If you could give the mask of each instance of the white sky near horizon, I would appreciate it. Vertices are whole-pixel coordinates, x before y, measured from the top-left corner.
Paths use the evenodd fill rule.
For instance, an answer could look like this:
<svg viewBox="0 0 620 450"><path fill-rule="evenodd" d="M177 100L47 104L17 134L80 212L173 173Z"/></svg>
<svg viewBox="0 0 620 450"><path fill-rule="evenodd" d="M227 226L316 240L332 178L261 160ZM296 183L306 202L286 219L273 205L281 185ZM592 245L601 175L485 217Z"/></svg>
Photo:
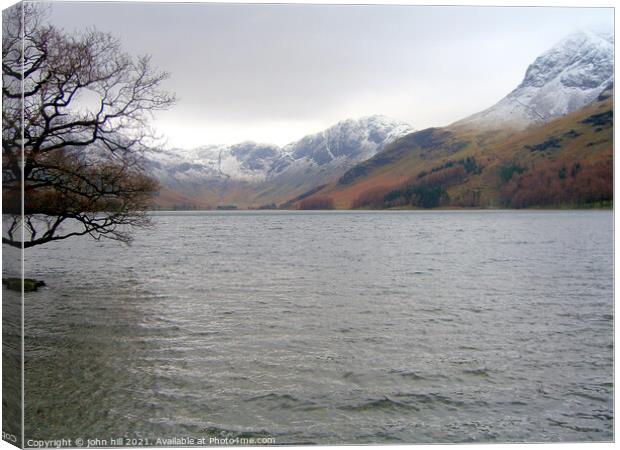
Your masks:
<svg viewBox="0 0 620 450"><path fill-rule="evenodd" d="M159 134L166 137L168 146L189 148L209 144L230 144L247 140L283 145L345 119L381 114L406 122L417 129L448 124L492 105L518 85L527 67L536 57L570 32L585 28L613 29L613 8L428 6L259 4L133 3L54 2L51 7L50 22L71 32L93 26L120 38L124 48L131 54L150 54L156 66L171 73L164 86L177 94L179 101L170 111L157 113L154 124Z"/></svg>

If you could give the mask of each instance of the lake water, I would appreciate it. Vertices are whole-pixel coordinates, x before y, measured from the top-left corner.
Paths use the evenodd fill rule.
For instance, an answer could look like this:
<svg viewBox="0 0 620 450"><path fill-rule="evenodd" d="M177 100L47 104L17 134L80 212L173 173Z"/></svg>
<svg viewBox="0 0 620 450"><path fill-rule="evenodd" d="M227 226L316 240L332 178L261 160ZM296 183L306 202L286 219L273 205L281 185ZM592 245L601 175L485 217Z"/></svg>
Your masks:
<svg viewBox="0 0 620 450"><path fill-rule="evenodd" d="M394 443L522 441L610 441L613 437L613 214L609 211L485 211L481 212L243 212L161 213L154 216L155 228L137 231L133 246L79 238L26 250L27 275L47 281L48 287L26 295L25 401L26 439L129 437L146 439L196 437L273 437L277 443ZM4 289L5 299L15 295Z"/></svg>

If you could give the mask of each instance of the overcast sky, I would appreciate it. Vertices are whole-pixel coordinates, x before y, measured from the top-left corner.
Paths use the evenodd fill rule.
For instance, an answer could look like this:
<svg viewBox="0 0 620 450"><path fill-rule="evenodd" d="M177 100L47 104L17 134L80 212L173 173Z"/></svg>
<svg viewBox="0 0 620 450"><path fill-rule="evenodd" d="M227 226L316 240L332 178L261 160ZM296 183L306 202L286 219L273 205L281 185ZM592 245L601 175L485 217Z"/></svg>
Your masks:
<svg viewBox="0 0 620 450"><path fill-rule="evenodd" d="M169 146L192 147L208 144L240 142L246 140L284 144L321 130L343 119L382 114L407 122L416 129L445 125L490 106L514 88L521 80L529 63L568 33L581 28L613 28L612 8L589 8L495 7L271 5L58 2L53 4L50 21L68 31L94 26L120 38L125 49L132 54L151 54L155 65L171 73L165 87L177 93L180 101L174 108L157 116L155 126L167 138Z"/></svg>

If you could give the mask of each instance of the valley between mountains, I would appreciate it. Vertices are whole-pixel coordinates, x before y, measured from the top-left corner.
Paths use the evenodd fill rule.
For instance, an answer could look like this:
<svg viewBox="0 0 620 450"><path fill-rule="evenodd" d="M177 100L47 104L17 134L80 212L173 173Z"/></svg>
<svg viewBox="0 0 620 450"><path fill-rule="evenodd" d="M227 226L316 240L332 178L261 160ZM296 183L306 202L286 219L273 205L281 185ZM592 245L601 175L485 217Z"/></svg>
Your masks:
<svg viewBox="0 0 620 450"><path fill-rule="evenodd" d="M451 208L610 207L613 201L613 35L589 31L581 31L568 36L535 60L527 69L522 83L492 107L447 126L417 130L408 124L379 115L343 121L325 130L284 146L247 142L229 146L206 146L191 150L169 149L148 154L146 168L159 181L161 188L154 201L153 209L324 209Z"/></svg>

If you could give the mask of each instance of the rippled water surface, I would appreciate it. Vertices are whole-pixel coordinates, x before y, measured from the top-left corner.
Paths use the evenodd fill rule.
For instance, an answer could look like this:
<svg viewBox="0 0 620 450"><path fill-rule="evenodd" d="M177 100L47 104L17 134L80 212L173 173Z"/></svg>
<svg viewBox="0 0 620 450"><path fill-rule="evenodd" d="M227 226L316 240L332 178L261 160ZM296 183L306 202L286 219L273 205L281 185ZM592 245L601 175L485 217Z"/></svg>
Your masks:
<svg viewBox="0 0 620 450"><path fill-rule="evenodd" d="M161 213L154 216L155 228L137 232L133 247L79 238L27 250L27 275L46 280L48 287L26 297L26 438L195 437L274 436L277 443L342 443L512 441L581 441L613 439L613 216L611 212L499 212Z"/></svg>

